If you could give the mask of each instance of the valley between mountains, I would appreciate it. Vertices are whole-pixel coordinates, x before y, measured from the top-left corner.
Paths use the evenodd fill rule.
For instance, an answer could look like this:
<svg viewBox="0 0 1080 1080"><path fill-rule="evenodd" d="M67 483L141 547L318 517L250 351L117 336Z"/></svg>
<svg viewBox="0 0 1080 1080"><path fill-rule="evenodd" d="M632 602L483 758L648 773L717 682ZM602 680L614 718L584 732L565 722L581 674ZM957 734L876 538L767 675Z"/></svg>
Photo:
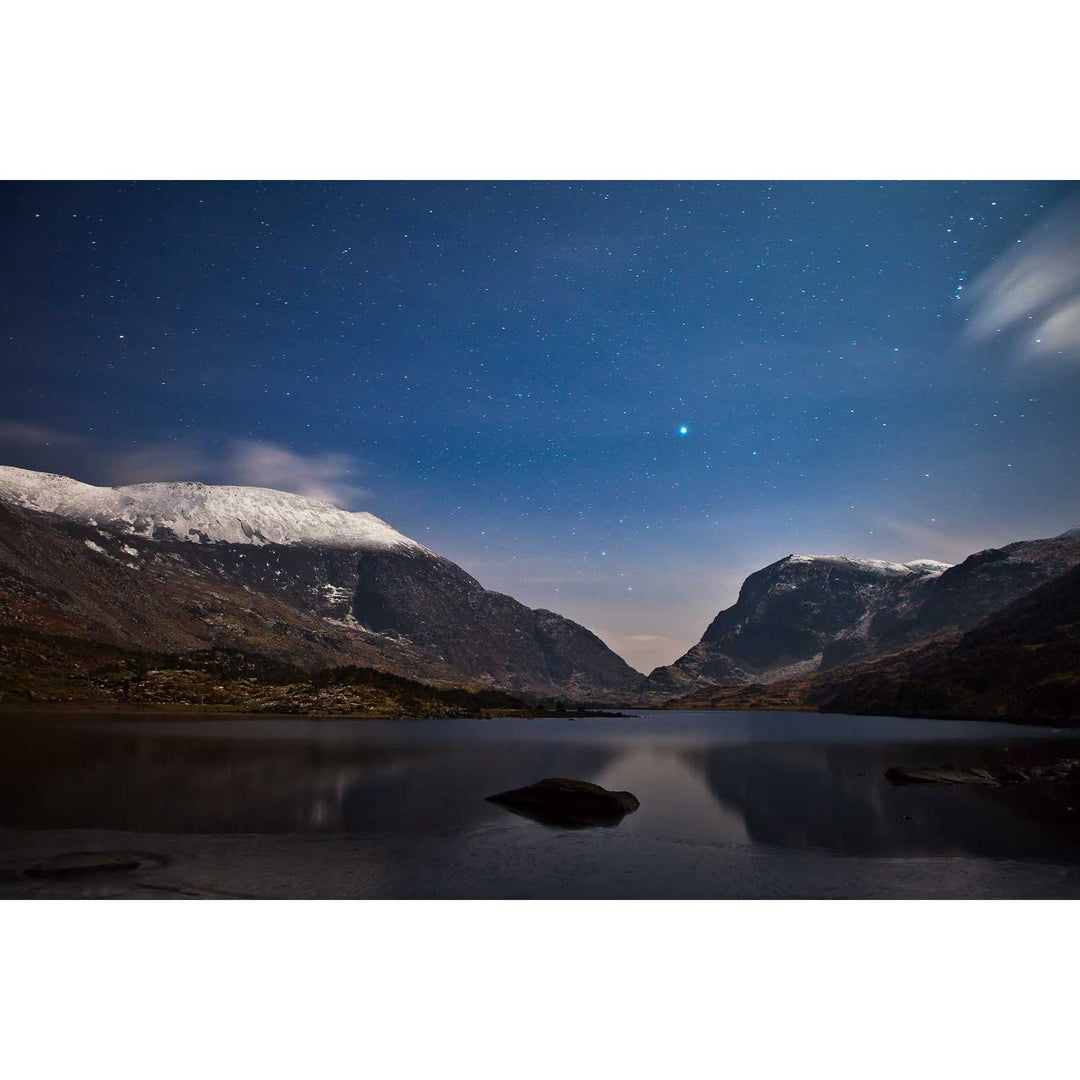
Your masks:
<svg viewBox="0 0 1080 1080"><path fill-rule="evenodd" d="M486 589L463 569L372 516L282 491L173 482L107 488L51 474L0 466L0 700L10 705L54 702L387 716L504 714L541 707L792 708L1071 724L1080 721L1080 530L976 553L955 566L924 559L901 564L841 556L792 555L749 575L734 606L720 612L684 657L647 675L634 670L588 629L552 611L529 608L511 597Z"/></svg>

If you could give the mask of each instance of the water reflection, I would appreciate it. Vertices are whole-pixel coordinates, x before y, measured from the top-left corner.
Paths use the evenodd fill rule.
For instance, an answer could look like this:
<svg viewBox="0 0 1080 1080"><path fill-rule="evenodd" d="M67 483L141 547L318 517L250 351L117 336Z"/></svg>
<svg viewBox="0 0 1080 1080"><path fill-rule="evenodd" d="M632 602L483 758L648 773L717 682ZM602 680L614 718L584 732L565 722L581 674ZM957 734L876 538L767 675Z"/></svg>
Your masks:
<svg viewBox="0 0 1080 1080"><path fill-rule="evenodd" d="M697 713L644 716L631 720L392 723L295 721L73 722L0 722L0 826L27 829L80 828L182 833L301 833L467 838L486 830L531 830L539 824L485 801L485 796L554 775L584 780L637 795L642 807L622 821L617 832L646 841L820 849L855 855L972 855L1075 859L1080 852L1080 802L1070 789L1030 785L993 789L928 785L893 787L883 776L890 765L1022 763L1078 753L1075 735L1047 745L1048 734L996 726L860 720L856 718Z"/></svg>
<svg viewBox="0 0 1080 1080"><path fill-rule="evenodd" d="M624 829L646 835L666 835L697 842L746 843L751 840L740 808L727 805L709 786L695 760L696 752L659 744L647 743L628 750L610 762L592 780L610 789L624 788L633 792L641 802L641 809L623 824Z"/></svg>
<svg viewBox="0 0 1080 1080"><path fill-rule="evenodd" d="M188 734L169 724L115 725L109 730L92 725L0 725L0 825L18 828L82 828L189 833L392 832L402 834L447 834L499 819L504 812L483 800L486 793L548 775L590 776L620 752L614 744L541 742L529 745L527 754L516 741L455 741L439 731L431 742L407 732L373 733L354 726L351 740L341 726L327 727L281 720L269 734L234 720L231 730L207 732L206 725L186 725Z"/></svg>
<svg viewBox="0 0 1080 1080"><path fill-rule="evenodd" d="M1080 792L1055 787L965 788L937 785L897 787L888 783L883 772L892 765L958 760L973 764L1020 763L1021 759L1045 760L1047 751L1041 747L964 744L800 744L741 745L684 752L685 762L699 773L717 801L739 816L752 843L876 856L965 855L1008 857L1076 857L1080 851Z"/></svg>

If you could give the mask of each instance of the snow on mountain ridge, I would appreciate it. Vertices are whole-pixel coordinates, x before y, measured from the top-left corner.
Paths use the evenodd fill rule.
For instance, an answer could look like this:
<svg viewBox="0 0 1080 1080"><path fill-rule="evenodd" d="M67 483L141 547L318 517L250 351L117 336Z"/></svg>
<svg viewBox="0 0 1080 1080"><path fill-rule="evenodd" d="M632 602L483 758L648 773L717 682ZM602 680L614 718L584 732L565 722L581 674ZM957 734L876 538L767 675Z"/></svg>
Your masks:
<svg viewBox="0 0 1080 1080"><path fill-rule="evenodd" d="M370 513L345 511L326 501L266 488L210 485L194 482L160 482L114 487L97 487L60 475L0 465L0 500L95 525L120 524L130 532L151 536L158 529L167 529L186 542L253 544L309 544L348 549L426 549Z"/></svg>
<svg viewBox="0 0 1080 1080"><path fill-rule="evenodd" d="M928 559L915 560L902 564L882 560L834 555L792 554L782 561L790 563L830 563L838 566L877 571L890 575L931 574L939 574L950 568L950 564Z"/></svg>

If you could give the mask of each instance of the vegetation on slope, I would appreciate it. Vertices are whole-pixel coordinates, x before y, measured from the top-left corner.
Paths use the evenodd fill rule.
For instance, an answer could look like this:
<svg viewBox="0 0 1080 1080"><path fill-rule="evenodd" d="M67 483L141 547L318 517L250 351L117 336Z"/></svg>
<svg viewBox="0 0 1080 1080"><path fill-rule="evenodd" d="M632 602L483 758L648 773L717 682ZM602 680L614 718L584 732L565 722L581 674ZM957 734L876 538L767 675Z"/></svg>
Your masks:
<svg viewBox="0 0 1080 1080"><path fill-rule="evenodd" d="M310 673L298 667L236 650L207 650L184 654L115 654L107 658L87 656L81 671L74 671L67 656L62 665L6 666L0 673L0 702L10 705L34 702L74 703L158 708L196 707L245 712L421 718L477 716L531 711L523 701L498 690L436 687L354 664Z"/></svg>

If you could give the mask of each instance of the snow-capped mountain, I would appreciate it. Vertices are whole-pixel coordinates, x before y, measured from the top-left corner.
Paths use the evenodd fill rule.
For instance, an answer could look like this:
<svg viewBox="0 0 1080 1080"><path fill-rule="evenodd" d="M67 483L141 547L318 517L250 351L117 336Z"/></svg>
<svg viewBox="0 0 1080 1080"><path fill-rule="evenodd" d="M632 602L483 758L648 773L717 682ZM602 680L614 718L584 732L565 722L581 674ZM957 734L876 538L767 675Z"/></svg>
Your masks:
<svg viewBox="0 0 1080 1080"><path fill-rule="evenodd" d="M767 682L824 671L855 660L868 659L916 642L971 628L988 615L1080 562L1080 536L1067 534L1048 540L1026 541L977 553L956 566L924 558L903 564L833 555L791 555L747 577L735 604L717 615L698 643L672 665L655 669L644 683L645 692L682 694L707 685Z"/></svg>
<svg viewBox="0 0 1080 1080"><path fill-rule="evenodd" d="M160 536L198 543L309 545L355 550L425 549L370 513L345 511L325 501L266 488L210 485L190 482L161 482L115 487L95 487L61 475L0 466L0 500L95 526L154 538Z"/></svg>
<svg viewBox="0 0 1080 1080"><path fill-rule="evenodd" d="M510 597L489 591L459 567L367 513L351 513L321 501L268 489L184 483L154 483L112 488L87 485L66 477L0 466L0 626L141 650L183 651L214 646L242 649L308 667L358 663L419 679L492 686L530 694L574 700L626 698L642 678L586 628L551 612L532 610Z"/></svg>
<svg viewBox="0 0 1080 1080"><path fill-rule="evenodd" d="M648 690L681 692L712 683L748 683L818 669L827 647L841 641L855 641L868 635L874 615L901 602L939 576L949 566L927 560L904 564L841 556L792 554L746 578L735 605L717 615L698 644L672 665L654 670L647 681Z"/></svg>

